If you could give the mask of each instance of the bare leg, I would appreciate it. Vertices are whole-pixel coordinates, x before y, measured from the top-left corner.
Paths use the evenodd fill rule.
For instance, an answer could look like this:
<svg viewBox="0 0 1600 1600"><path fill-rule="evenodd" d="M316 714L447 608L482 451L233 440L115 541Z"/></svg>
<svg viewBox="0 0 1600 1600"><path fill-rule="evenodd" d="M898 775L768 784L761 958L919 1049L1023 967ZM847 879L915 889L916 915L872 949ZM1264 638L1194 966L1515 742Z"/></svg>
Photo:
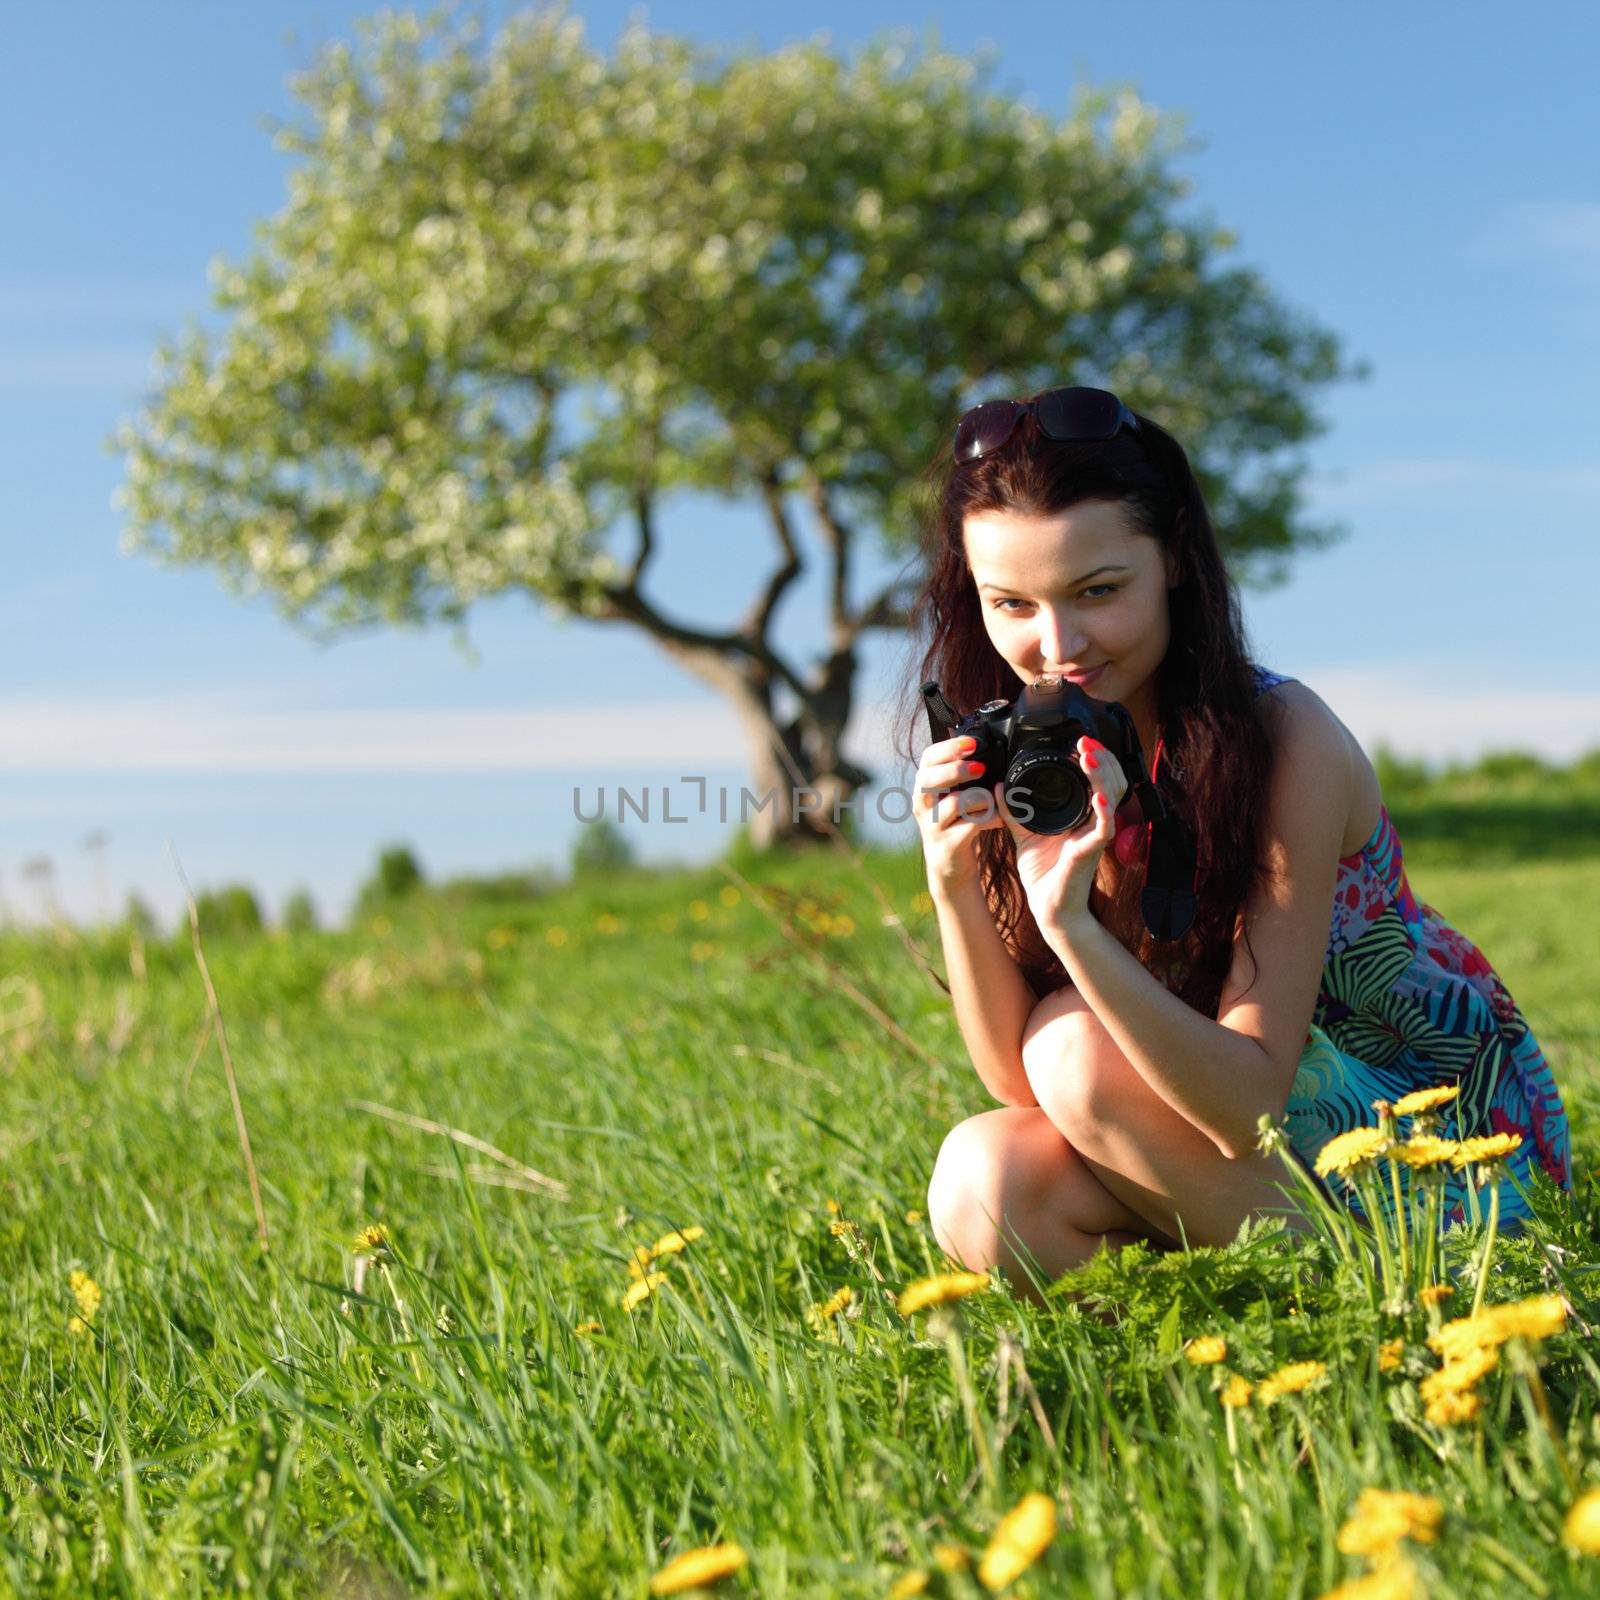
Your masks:
<svg viewBox="0 0 1600 1600"><path fill-rule="evenodd" d="M1297 1198L1287 1198L1278 1185L1293 1191L1293 1182L1279 1158L1253 1151L1231 1160L1148 1085L1075 990L1065 990L1049 996L1037 1006L1025 1033L1022 1058L1039 1105L1100 1183L1146 1226L1174 1242L1216 1246L1230 1242L1247 1215L1281 1215L1290 1231L1312 1231Z"/></svg>
<svg viewBox="0 0 1600 1600"><path fill-rule="evenodd" d="M1164 1245L1170 1244L1101 1183L1040 1107L1004 1107L975 1115L950 1130L939 1153L928 1192L929 1219L942 1250L971 1270L996 1269L1004 1273L1020 1296L1043 1305L1035 1275L1046 1285L1102 1248L1119 1248L1140 1238Z"/></svg>

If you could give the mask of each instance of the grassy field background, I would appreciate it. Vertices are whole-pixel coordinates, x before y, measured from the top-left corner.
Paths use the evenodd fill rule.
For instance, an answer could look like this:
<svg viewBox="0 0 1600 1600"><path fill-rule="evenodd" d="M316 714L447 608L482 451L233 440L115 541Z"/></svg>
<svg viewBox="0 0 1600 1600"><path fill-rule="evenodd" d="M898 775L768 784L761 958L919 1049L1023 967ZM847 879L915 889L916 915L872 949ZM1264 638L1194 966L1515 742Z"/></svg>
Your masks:
<svg viewBox="0 0 1600 1600"><path fill-rule="evenodd" d="M1011 1593L1163 1596L1320 1595L1368 1570L1337 1538L1363 1487L1427 1491L1445 1508L1438 1539L1408 1542L1418 1593L1593 1595L1600 1564L1561 1541L1568 1506L1600 1477L1600 1373L1589 1328L1599 1319L1600 805L1512 784L1431 800L1390 792L1413 889L1481 945L1551 1057L1575 1128L1576 1199L1542 1198L1540 1226L1497 1247L1489 1301L1560 1290L1575 1315L1522 1369L1509 1358L1480 1385L1482 1416L1455 1428L1424 1421L1425 1312L1379 1313L1324 1245L1253 1231L1225 1250L1099 1257L1042 1310L995 1285L935 1314L900 1315L897 1292L943 1265L924 1218L927 1177L946 1129L992 1104L967 1061L947 1003L906 945L939 955L917 855L820 855L693 872L621 874L504 904L418 893L346 931L205 939L253 1147L271 1250L262 1255L224 1070L189 940L61 929L0 935L0 1590L23 1594L638 1595L677 1551L736 1540L748 1560L720 1589L774 1597L908 1593L987 1593L944 1544L978 1558L1004 1512L1031 1490L1052 1497L1057 1531ZM1215 1387L1302 1359L1327 1363L1318 1384L1273 1406L1221 1407ZM658 1258L655 1292L625 1311L631 1251L696 1227L705 1232ZM1453 1232L1446 1264L1470 1300L1476 1229ZM1185 1361L1183 1341L1210 1333L1228 1340L1220 1366ZM99 1287L99 1304L75 1330L74 1270ZM359 1270L352 1240L379 1223L389 1238ZM807 1312L848 1286L851 1304L820 1323ZM1380 1371L1378 1345L1399 1336L1403 1364Z"/></svg>

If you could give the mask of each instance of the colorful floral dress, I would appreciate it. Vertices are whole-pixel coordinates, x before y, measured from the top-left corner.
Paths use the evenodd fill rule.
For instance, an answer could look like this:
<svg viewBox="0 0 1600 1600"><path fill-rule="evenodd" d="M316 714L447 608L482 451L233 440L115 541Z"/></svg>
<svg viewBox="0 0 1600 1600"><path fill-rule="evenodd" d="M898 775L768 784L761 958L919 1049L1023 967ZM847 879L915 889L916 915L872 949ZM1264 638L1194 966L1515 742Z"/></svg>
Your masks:
<svg viewBox="0 0 1600 1600"><path fill-rule="evenodd" d="M1385 806L1362 850L1339 860L1325 964L1310 1030L1287 1106L1287 1129L1292 1149L1309 1170L1322 1146L1336 1134L1376 1123L1373 1100L1395 1101L1415 1089L1459 1082L1460 1094L1439 1112L1439 1136L1454 1139L1504 1132L1521 1135L1522 1147L1510 1158L1499 1198L1501 1228L1516 1232L1531 1213L1523 1195L1535 1165L1568 1192L1573 1185L1567 1117L1548 1062L1509 992L1479 949L1410 891L1400 841ZM1448 1224L1471 1217L1466 1175L1449 1168L1443 1198ZM1359 1216L1362 1206L1345 1182L1330 1180L1339 1197ZM1292 679L1257 668L1257 692Z"/></svg>

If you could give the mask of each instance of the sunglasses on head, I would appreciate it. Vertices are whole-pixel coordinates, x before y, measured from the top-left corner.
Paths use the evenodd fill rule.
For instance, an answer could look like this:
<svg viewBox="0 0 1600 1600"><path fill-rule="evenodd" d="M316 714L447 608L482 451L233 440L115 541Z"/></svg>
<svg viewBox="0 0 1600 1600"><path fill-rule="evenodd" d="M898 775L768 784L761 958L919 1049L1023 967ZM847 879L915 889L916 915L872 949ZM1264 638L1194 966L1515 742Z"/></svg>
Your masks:
<svg viewBox="0 0 1600 1600"><path fill-rule="evenodd" d="M1092 441L1112 438L1124 425L1136 433L1140 425L1130 409L1112 392L1092 387L1068 387L1049 390L1027 403L1011 399L988 400L968 410L959 420L954 437L954 457L958 463L975 460L1000 448L1008 439L1022 416L1032 413L1042 434L1057 441Z"/></svg>

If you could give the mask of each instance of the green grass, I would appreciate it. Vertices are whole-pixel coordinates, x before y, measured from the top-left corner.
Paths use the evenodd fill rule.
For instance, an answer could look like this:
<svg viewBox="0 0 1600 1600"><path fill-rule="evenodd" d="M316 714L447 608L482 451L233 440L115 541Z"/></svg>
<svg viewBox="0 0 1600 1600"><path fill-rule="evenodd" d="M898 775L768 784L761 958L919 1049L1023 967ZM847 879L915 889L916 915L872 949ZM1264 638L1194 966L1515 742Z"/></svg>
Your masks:
<svg viewBox="0 0 1600 1600"><path fill-rule="evenodd" d="M0 1585L22 1594L645 1594L649 1575L680 1549L732 1539L750 1556L725 1593L876 1597L944 1542L980 1552L1002 1513L1032 1489L1056 1498L1056 1536L1015 1594L1316 1596L1366 1569L1335 1538L1361 1487L1433 1492L1447 1512L1439 1541L1412 1552L1426 1593L1592 1595L1600 1560L1568 1552L1559 1536L1574 1484L1600 1484L1600 1373L1586 1329L1600 1320L1600 1202L1589 1179L1600 1138L1599 858L1462 861L1422 813L1401 823L1413 888L1485 948L1552 1056L1575 1127L1578 1200L1544 1199L1540 1226L1497 1247L1491 1302L1562 1288L1579 1315L1539 1356L1554 1434L1534 1409L1541 1391L1506 1361L1480 1385L1483 1420L1447 1430L1423 1421L1416 1381L1434 1368L1423 1311L1387 1316L1325 1242L1251 1230L1227 1250L1101 1255L1042 1310L997 1285L960 1303L959 1317L899 1316L897 1290L942 1265L922 1213L932 1160L949 1125L992 1104L968 1064L945 1000L911 958L861 875L836 856L763 865L761 878L853 928L786 939L748 896L724 905L719 873L619 877L510 907L428 900L347 933L207 940L260 1177L271 1248L263 1259L218 1049L193 1057L207 1005L186 938L131 953L126 935L0 935ZM1257 1379L1292 1359L1329 1364L1317 1389L1228 1417L1212 1391L1222 1372L1181 1358L1184 1338L1226 1335L1227 1369ZM938 956L916 857L877 854L867 866L911 934ZM631 1313L620 1306L632 1249L690 1224L706 1232L663 1264L667 1284ZM395 1251L353 1291L353 1235L379 1221ZM360 1100L466 1131L517 1163L355 1107ZM74 1268L104 1292L87 1334L69 1332ZM845 1285L854 1303L825 1339L805 1313ZM1445 1266L1471 1289L1476 1230L1453 1232ZM929 1594L982 1594L972 1576L933 1571ZM843 989L843 976L905 1032L899 1042ZM1379 1373L1377 1344L1406 1338L1402 1370Z"/></svg>

